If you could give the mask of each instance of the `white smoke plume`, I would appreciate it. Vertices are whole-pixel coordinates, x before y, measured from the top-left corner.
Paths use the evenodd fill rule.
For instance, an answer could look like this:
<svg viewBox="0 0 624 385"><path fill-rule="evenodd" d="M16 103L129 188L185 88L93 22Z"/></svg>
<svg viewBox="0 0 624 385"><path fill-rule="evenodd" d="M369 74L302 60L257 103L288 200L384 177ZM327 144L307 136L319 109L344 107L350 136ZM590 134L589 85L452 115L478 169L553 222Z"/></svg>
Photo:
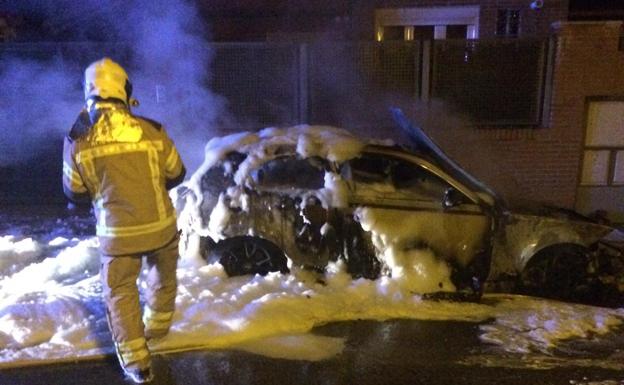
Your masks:
<svg viewBox="0 0 624 385"><path fill-rule="evenodd" d="M84 68L91 62L108 55L126 68L134 87L134 96L142 103L133 112L161 122L178 147L182 157L191 172L203 160L203 146L210 139L212 131L224 115L225 100L208 90L211 58L211 52L208 44L209 32L194 3L182 0L176 1L156 0L152 1L74 0L24 0L0 7L16 14L40 20L41 26L55 43L47 44L15 43L2 47L0 61L0 167L27 162L36 153L44 150L51 141L60 140L69 130L83 103L81 84ZM63 40L64 52L56 52L58 40ZM86 40L92 43L74 43L66 40ZM42 46L47 53L36 53Z"/></svg>

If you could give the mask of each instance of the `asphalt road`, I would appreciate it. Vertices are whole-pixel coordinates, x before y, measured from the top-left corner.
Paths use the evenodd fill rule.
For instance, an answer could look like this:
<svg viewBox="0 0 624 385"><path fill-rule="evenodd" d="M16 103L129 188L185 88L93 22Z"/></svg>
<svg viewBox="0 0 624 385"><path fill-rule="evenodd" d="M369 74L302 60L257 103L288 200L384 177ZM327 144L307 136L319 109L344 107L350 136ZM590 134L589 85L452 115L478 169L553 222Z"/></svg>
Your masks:
<svg viewBox="0 0 624 385"><path fill-rule="evenodd" d="M562 385L624 385L624 372L599 368L591 364L593 359L596 364L607 351L624 346L624 341L615 342L604 347L605 351L595 350L583 353L590 362L584 366L561 366L551 369L518 368L517 365L492 367L465 363L466 359L490 349L478 339L478 324L461 322L395 320L386 322L364 321L336 323L316 328L314 334L346 338L345 348L341 354L330 359L314 362L296 360L276 359L234 350L187 352L154 357L155 384L198 384L346 384L370 385L389 384L429 384L460 385L464 384L529 385L545 384ZM53 385L127 384L113 356L105 360L14 369L0 371L0 385ZM506 359L522 361L522 356L512 357Z"/></svg>
<svg viewBox="0 0 624 385"><path fill-rule="evenodd" d="M465 322L400 320L382 322L366 321L334 323L313 329L315 334L345 338L345 347L341 354L332 358L315 362L296 360L276 359L235 350L194 351L154 357L155 384L350 384L366 385L395 384L461 385L466 384L527 385L624 385L624 371L601 369L600 364L604 357L620 352L624 362L624 331L619 331L603 343L569 346L554 353L560 360L552 369L538 369L531 365L533 357L504 354L479 340L479 324ZM127 384L114 356L103 360L0 370L0 385L60 385ZM51 230L60 214L56 211L36 210L38 216L24 215L33 211L33 207L16 207L11 211L0 211L0 228L10 227L11 231L48 240L60 235ZM72 232L78 235L92 234L92 223L78 212L72 222ZM494 366L471 358L484 356L494 361ZM565 364L568 356L572 359L569 366ZM505 355L497 360L497 354ZM68 215L62 208L61 214Z"/></svg>

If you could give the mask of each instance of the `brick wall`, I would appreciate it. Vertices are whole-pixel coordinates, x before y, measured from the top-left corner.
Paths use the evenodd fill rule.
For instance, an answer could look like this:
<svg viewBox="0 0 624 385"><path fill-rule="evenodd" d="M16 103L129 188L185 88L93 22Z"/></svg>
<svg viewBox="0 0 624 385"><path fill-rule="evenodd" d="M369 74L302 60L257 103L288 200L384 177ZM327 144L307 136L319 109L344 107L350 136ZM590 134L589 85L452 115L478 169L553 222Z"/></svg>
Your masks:
<svg viewBox="0 0 624 385"><path fill-rule="evenodd" d="M504 129L500 128L467 130L464 136L470 145L457 146L451 143L447 148L462 164L510 200L526 198L560 205L571 208L575 205L577 186L579 182L585 124L585 113L587 97L620 97L624 95L624 52L617 50L622 22L572 23L564 22L553 25L553 33L557 40L550 116L544 127L532 129ZM446 135L441 129L431 134L443 142Z"/></svg>
<svg viewBox="0 0 624 385"><path fill-rule="evenodd" d="M561 23L554 26L558 41L554 80L552 110L550 121L551 128L560 134L560 140L570 148L570 152L577 151L576 174L575 184L570 188L574 194L578 183L586 121L585 115L587 99L591 97L607 97L624 95L624 52L618 49L622 28L622 22L581 22L577 23Z"/></svg>

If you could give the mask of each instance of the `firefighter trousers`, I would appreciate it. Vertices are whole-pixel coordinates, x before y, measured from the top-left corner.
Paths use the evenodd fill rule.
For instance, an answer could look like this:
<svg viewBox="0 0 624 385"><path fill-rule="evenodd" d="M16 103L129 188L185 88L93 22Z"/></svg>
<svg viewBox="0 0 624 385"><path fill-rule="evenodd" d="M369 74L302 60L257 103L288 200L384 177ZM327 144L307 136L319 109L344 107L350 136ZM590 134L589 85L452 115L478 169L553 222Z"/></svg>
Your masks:
<svg viewBox="0 0 624 385"><path fill-rule="evenodd" d="M150 356L145 337L160 337L168 332L173 315L177 287L176 272L178 256L178 235L171 242L159 249L144 253L125 255L101 255L101 278L108 322L120 363L124 369L135 368L142 369L150 365ZM145 308L142 317L137 282L141 269L143 256L145 256L147 269L146 286L144 292Z"/></svg>

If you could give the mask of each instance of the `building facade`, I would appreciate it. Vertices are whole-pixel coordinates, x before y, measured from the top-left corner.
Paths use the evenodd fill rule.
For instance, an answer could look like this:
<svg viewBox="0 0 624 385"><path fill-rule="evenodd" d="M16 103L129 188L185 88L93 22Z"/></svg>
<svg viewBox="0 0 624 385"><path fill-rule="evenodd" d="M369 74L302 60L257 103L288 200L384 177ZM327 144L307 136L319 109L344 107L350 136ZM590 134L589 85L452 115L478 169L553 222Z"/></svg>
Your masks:
<svg viewBox="0 0 624 385"><path fill-rule="evenodd" d="M566 0L531 1L527 0L430 0L408 1L373 0L326 2L320 6L303 0L296 5L280 6L281 2L257 2L253 17L246 19L246 29L255 31L252 40L371 40L382 41L464 39L495 40L500 39L550 39L550 49L544 71L543 114L538 124L527 127L489 125L486 129L454 120L463 130L449 130L449 119L439 125L433 122L430 134L465 166L512 200L526 198L576 209L588 215L602 209L613 221L624 222L624 208L621 197L624 190L624 143L621 119L624 114L624 99L623 52L620 48L621 25L617 22L568 22L570 3ZM246 1L232 4L222 23L227 24L245 7ZM591 18L598 11L580 8L572 12L577 20ZM231 36L216 34L215 39L232 40ZM598 12L602 19L609 15Z"/></svg>
<svg viewBox="0 0 624 385"><path fill-rule="evenodd" d="M290 1L266 0L255 1L234 0L203 2L203 14L212 26L214 41L246 41L320 39L339 40L394 40L460 38L527 37L547 36L549 27L555 21L568 20L568 0L416 0L409 1L389 0Z"/></svg>

